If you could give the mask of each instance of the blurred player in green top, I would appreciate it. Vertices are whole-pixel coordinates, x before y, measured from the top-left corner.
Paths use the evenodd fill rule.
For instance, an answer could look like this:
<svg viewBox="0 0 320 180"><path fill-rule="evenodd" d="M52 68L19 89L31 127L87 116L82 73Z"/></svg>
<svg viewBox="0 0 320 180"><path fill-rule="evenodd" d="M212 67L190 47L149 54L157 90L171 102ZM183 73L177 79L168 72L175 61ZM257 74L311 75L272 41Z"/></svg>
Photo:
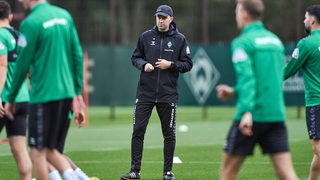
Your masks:
<svg viewBox="0 0 320 180"><path fill-rule="evenodd" d="M18 52L17 67L14 75L12 84L8 94L8 102L5 106L6 114L11 119L14 112L14 100L23 81L27 73L30 72L30 101L28 141L30 148L30 154L34 167L36 179L43 180L48 180L48 175L47 160L55 167L59 170L65 180L78 180L69 163L57 149L60 145L59 142L64 142L68 130L69 120L69 113L72 108L77 125L81 126L84 121L83 110L84 104L81 93L83 82L83 55L78 36L71 15L64 9L54 6L43 0L20 0L26 9L30 9L30 13L22 23L21 21L20 30L21 34L18 41Z"/></svg>
<svg viewBox="0 0 320 180"><path fill-rule="evenodd" d="M285 123L285 108L282 88L283 78L284 52L284 47L282 43L276 35L266 29L261 21L264 11L264 5L262 0L237 0L236 13L236 19L237 25L241 32L240 36L233 40L231 47L233 63L237 80L234 88L227 85L221 85L217 86L217 95L219 99L226 100L234 97L238 98L236 106L237 110L224 147L224 155L221 173L221 180L235 180L240 169L247 156L252 155L255 145L259 144L263 153L269 155L273 165L276 176L280 179L285 180L296 180L297 176L293 168L290 152L289 151L287 130Z"/></svg>
<svg viewBox="0 0 320 180"><path fill-rule="evenodd" d="M0 133L4 126L6 127L7 136L9 140L11 151L16 161L19 172L20 178L22 180L30 180L32 173L32 166L28 151L26 145L26 127L27 123L28 103L29 99L28 88L26 82L26 75L24 78L24 82L20 89L18 94L14 101L16 102L16 112L14 115L14 119L10 120L5 116L0 117ZM8 88L11 86L13 73L15 69L17 53L16 55L16 41L20 33L9 26L12 19L11 9L9 4L5 0L0 0L0 74L0 106L3 110L3 103L7 102L7 98Z"/></svg>
<svg viewBox="0 0 320 180"><path fill-rule="evenodd" d="M286 79L295 74L300 68L303 72L305 88L306 119L306 121L309 137L311 141L312 147L314 154L313 159L311 163L310 169L309 180L317 180L320 172L320 4L319 4L309 6L306 10L304 23L305 25L305 29L309 36L300 40L297 45L293 53L291 59L285 67L285 79Z"/></svg>

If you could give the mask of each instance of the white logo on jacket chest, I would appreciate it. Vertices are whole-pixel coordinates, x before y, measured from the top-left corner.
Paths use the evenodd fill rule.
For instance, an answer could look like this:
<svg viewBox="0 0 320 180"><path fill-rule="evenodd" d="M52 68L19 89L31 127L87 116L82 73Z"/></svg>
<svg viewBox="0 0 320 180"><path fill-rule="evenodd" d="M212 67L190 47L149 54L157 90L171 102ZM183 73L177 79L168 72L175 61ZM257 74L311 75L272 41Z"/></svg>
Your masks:
<svg viewBox="0 0 320 180"><path fill-rule="evenodd" d="M150 44L151 46L155 46L155 38L153 38Z"/></svg>

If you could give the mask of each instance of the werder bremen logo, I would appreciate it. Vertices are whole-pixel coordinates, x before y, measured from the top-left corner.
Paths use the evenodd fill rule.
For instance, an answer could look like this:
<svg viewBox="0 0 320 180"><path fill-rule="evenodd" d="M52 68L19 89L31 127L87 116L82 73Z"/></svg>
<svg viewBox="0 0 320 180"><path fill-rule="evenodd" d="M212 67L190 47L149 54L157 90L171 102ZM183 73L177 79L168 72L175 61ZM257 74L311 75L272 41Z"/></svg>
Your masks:
<svg viewBox="0 0 320 180"><path fill-rule="evenodd" d="M202 105L206 102L208 97L212 92L212 90L215 86L220 78L220 74L212 62L212 61L203 48L199 48L196 53L192 60L193 60L193 65L192 70L188 73L184 74L184 78L194 96L200 105Z"/></svg>

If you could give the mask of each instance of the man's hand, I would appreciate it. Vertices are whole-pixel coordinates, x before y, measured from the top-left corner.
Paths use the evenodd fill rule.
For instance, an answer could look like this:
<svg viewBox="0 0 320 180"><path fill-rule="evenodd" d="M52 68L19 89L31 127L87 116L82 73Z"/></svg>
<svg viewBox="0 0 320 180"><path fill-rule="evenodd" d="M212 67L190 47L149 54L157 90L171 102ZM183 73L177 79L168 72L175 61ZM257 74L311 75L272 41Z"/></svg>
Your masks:
<svg viewBox="0 0 320 180"><path fill-rule="evenodd" d="M154 64L156 64L155 68L156 67L162 70L167 69L171 67L171 61L168 61L164 59L158 59L158 61Z"/></svg>
<svg viewBox="0 0 320 180"><path fill-rule="evenodd" d="M146 65L145 63L144 70L146 72L152 72L154 69L153 65L149 63L147 63Z"/></svg>
<svg viewBox="0 0 320 180"><path fill-rule="evenodd" d="M16 104L14 103L5 103L5 113L7 117L11 120L15 119L14 118Z"/></svg>
<svg viewBox="0 0 320 180"><path fill-rule="evenodd" d="M247 112L243 114L241 121L238 128L239 128L239 129L242 133L243 134L247 136L251 136L253 134L252 129L253 122L252 119L252 114L248 112Z"/></svg>
<svg viewBox="0 0 320 180"><path fill-rule="evenodd" d="M74 113L74 116L75 122L78 128L82 127L86 122L85 114L82 110L81 112Z"/></svg>
<svg viewBox="0 0 320 180"><path fill-rule="evenodd" d="M219 99L224 100L228 100L234 98L234 89L231 87L227 85L223 84L219 85L216 88L217 93L216 95Z"/></svg>
<svg viewBox="0 0 320 180"><path fill-rule="evenodd" d="M86 121L84 113L85 104L81 95L77 96L73 98L72 106L72 110L74 114L75 122L76 124L79 128L82 127L83 123L84 125Z"/></svg>
<svg viewBox="0 0 320 180"><path fill-rule="evenodd" d="M2 100L0 97L0 117L2 118L5 114L5 110L2 104Z"/></svg>

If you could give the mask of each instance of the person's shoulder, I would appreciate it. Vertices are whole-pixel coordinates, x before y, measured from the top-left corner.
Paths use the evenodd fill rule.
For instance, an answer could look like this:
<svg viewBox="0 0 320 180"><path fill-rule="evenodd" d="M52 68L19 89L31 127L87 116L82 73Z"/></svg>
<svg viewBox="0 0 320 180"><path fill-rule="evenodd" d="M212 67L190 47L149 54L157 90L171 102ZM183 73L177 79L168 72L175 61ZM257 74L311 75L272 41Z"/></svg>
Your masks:
<svg viewBox="0 0 320 180"><path fill-rule="evenodd" d="M0 50L3 50L5 47L9 49L10 50L14 48L13 44L11 43L14 42L15 44L15 39L13 35L11 34L7 28L0 28Z"/></svg>
<svg viewBox="0 0 320 180"><path fill-rule="evenodd" d="M20 30L22 33L24 29L32 29L38 27L38 24L40 24L39 21L35 20L36 16L35 16L32 14L28 15L23 21L21 21L19 30Z"/></svg>
<svg viewBox="0 0 320 180"><path fill-rule="evenodd" d="M263 41L258 41L255 43L260 42L265 42L267 44L273 44L281 47L282 45L283 47L283 42L281 40L278 35L277 35L273 32L267 29L266 28L263 34L261 32L262 36L263 37L259 37L257 38Z"/></svg>
<svg viewBox="0 0 320 180"><path fill-rule="evenodd" d="M40 17L39 12L39 11L35 11L35 12L30 13L21 21L20 26L20 27L24 26L28 26L28 25L32 27L32 25L33 27L35 23L36 25L39 21L38 19L44 16L42 14L44 14L43 12L41 15ZM41 10L40 12L41 14Z"/></svg>
<svg viewBox="0 0 320 180"><path fill-rule="evenodd" d="M150 29L145 31L141 34L143 35L153 33L153 29Z"/></svg>
<svg viewBox="0 0 320 180"><path fill-rule="evenodd" d="M4 28L0 28L0 41L2 44L5 39L6 39L7 35L5 35L9 32Z"/></svg>
<svg viewBox="0 0 320 180"><path fill-rule="evenodd" d="M12 34L20 34L20 32L16 29L15 28L10 26L11 27L0 28L6 30Z"/></svg>
<svg viewBox="0 0 320 180"><path fill-rule="evenodd" d="M63 15L67 16L71 17L71 15L69 11L61 7L54 5L51 4L50 6L53 10L54 11L57 13L61 14L65 14Z"/></svg>
<svg viewBox="0 0 320 180"><path fill-rule="evenodd" d="M8 32L8 30L6 28L2 27L0 29L0 35L4 35L3 34Z"/></svg>
<svg viewBox="0 0 320 180"><path fill-rule="evenodd" d="M257 40L257 39L264 40L270 40L270 39L279 41L281 42L279 38L272 32L264 28L263 29L259 29L253 30L250 31L245 33L241 33L240 35L233 39L232 43L230 44L234 44L238 45L240 44L244 45L255 44Z"/></svg>
<svg viewBox="0 0 320 180"><path fill-rule="evenodd" d="M240 35L233 39L231 43L232 46L237 46L245 44L249 42L250 40L249 36L243 34L241 35Z"/></svg>
<svg viewBox="0 0 320 180"><path fill-rule="evenodd" d="M25 19L30 19L30 21L35 19L37 20L42 19L46 19L47 17L58 16L71 16L71 15L68 10L65 9L61 7L47 2L48 3L45 3L40 7L33 12L29 14L29 16ZM43 18L39 17L42 16Z"/></svg>
<svg viewBox="0 0 320 180"><path fill-rule="evenodd" d="M151 29L144 31L141 35L142 38L149 37L156 35L156 31L154 29Z"/></svg>
<svg viewBox="0 0 320 180"><path fill-rule="evenodd" d="M244 50L247 51L251 51L255 46L255 36L252 36L255 34L249 33L244 33L246 34L241 34L232 40L231 45L231 49L239 49L239 48Z"/></svg>
<svg viewBox="0 0 320 180"><path fill-rule="evenodd" d="M175 35L177 37L181 38L182 39L186 39L185 35L182 33L178 31L177 32Z"/></svg>
<svg viewBox="0 0 320 180"><path fill-rule="evenodd" d="M175 37L181 38L182 39L186 39L185 35L181 32L180 31L178 27L175 22L172 22L172 30L171 28L172 32L169 34L172 35Z"/></svg>
<svg viewBox="0 0 320 180"><path fill-rule="evenodd" d="M297 46L301 48L302 47L307 47L310 43L311 45L312 40L313 42L312 36L308 35L308 36L302 38L298 41Z"/></svg>
<svg viewBox="0 0 320 180"><path fill-rule="evenodd" d="M0 35L1 39L11 39L14 37L12 35L7 28L2 27L1 29L0 27Z"/></svg>

